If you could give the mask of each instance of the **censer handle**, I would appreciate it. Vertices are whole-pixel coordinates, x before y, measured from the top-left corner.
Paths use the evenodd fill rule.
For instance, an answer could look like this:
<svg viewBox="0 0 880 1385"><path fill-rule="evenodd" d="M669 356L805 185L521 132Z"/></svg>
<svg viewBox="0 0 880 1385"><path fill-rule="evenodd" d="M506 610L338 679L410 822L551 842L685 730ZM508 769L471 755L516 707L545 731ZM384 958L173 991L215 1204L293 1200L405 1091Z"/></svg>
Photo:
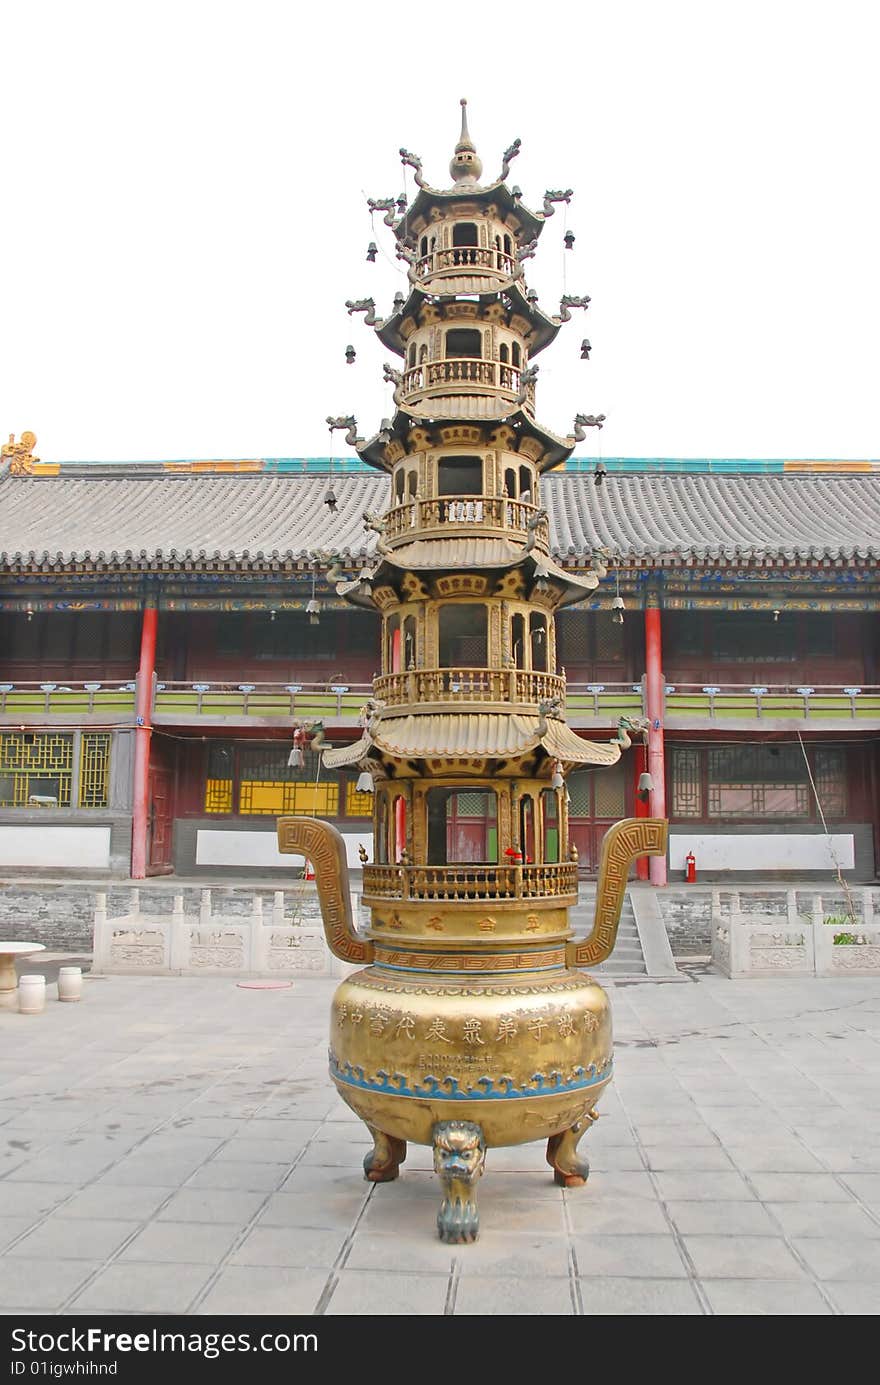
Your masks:
<svg viewBox="0 0 880 1385"><path fill-rule="evenodd" d="M604 836L601 849L593 926L587 938L580 942L569 942L566 946L566 965L571 968L598 964L607 958L614 949L630 864L633 860L644 855L664 855L667 847L668 823L667 819L629 818L614 824Z"/></svg>
<svg viewBox="0 0 880 1385"><path fill-rule="evenodd" d="M325 821L303 817L281 817L277 824L279 852L302 854L314 864L317 889L327 944L334 956L348 963L368 963L373 960L374 950L372 942L363 939L355 931L352 914L348 866L344 839L337 829Z"/></svg>

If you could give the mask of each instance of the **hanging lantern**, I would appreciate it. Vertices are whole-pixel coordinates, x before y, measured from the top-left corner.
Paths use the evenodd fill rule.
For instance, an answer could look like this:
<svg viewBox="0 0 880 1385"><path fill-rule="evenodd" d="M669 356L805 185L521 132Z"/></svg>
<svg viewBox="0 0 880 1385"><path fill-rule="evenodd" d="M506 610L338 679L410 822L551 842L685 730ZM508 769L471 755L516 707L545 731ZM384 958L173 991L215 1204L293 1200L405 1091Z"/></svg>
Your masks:
<svg viewBox="0 0 880 1385"><path fill-rule="evenodd" d="M354 346L350 344L345 347L345 357L346 363L350 365L354 363L356 359L356 352Z"/></svg>
<svg viewBox="0 0 880 1385"><path fill-rule="evenodd" d="M377 258L378 248L377 244L371 241L368 246L366 256L367 263L375 263Z"/></svg>
<svg viewBox="0 0 880 1385"><path fill-rule="evenodd" d="M625 604L623 599L618 593L613 599L611 605L612 613L611 618L613 623L620 625L624 624L624 616Z"/></svg>
<svg viewBox="0 0 880 1385"><path fill-rule="evenodd" d="M575 236L573 232L567 231L563 238L565 247L568 251L572 249L575 241Z"/></svg>
<svg viewBox="0 0 880 1385"><path fill-rule="evenodd" d="M405 193L401 193L396 201L396 205L398 212L402 217L405 212L408 204Z"/></svg>
<svg viewBox="0 0 880 1385"><path fill-rule="evenodd" d="M324 502L328 509L331 515L336 515L338 506L337 503L337 498L331 487L327 492L324 498Z"/></svg>
<svg viewBox="0 0 880 1385"><path fill-rule="evenodd" d="M374 793L374 786L372 777L368 770L365 769L361 771L356 783L356 791L359 793Z"/></svg>
<svg viewBox="0 0 880 1385"><path fill-rule="evenodd" d="M315 626L320 624L320 619L321 603L313 596L306 604L305 610L309 618L309 624Z"/></svg>
<svg viewBox="0 0 880 1385"><path fill-rule="evenodd" d="M561 790L564 786L564 781L560 766L558 759L555 763L554 771L551 780L551 788L555 790Z"/></svg>
<svg viewBox="0 0 880 1385"><path fill-rule="evenodd" d="M581 359L588 360L590 359L591 344L589 339L584 338L581 344L580 351Z"/></svg>
<svg viewBox="0 0 880 1385"><path fill-rule="evenodd" d="M653 779L650 773L646 771L641 773L639 777L637 792L639 799L643 802L647 802L650 795L654 788Z"/></svg>
<svg viewBox="0 0 880 1385"><path fill-rule="evenodd" d="M594 470L594 482L597 487L601 486L607 474L606 468L601 460L597 460Z"/></svg>

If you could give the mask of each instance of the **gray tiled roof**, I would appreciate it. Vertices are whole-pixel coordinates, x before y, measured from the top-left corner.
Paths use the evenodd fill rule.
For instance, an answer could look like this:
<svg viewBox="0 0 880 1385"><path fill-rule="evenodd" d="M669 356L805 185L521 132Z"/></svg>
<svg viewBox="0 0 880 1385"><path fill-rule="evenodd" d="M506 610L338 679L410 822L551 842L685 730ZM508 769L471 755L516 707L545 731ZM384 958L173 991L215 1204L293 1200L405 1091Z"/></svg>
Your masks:
<svg viewBox="0 0 880 1385"><path fill-rule="evenodd" d="M172 564L264 570L274 563L303 561L316 552L333 550L358 560L374 545L362 529L362 511L385 509L390 496L389 478L377 473L332 476L339 512L331 517L324 502L329 478L320 475L224 474L146 474L129 465L109 476L0 477L0 563L8 569L39 568L50 570L83 563L100 568L160 568ZM555 473L542 479L542 500L549 512L553 551L562 561L579 562L600 546L632 561L668 563L776 558L792 561L874 560L880 551L880 475L609 475L599 488L589 474Z"/></svg>

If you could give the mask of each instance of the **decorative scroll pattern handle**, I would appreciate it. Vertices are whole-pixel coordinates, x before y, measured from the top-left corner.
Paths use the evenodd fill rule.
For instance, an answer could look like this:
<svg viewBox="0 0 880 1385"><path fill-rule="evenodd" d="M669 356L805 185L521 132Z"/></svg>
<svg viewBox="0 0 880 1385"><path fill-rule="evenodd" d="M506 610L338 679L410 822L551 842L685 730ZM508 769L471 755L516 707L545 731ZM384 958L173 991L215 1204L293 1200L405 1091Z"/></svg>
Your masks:
<svg viewBox="0 0 880 1385"><path fill-rule="evenodd" d="M356 933L352 916L348 868L344 839L337 829L325 821L302 817L281 817L277 824L279 852L305 855L314 865L318 895L327 943L334 956L350 964L369 963L374 957L374 943L363 939Z"/></svg>
<svg viewBox="0 0 880 1385"><path fill-rule="evenodd" d="M571 968L598 964L610 956L615 944L630 864L633 860L644 855L664 855L667 847L668 823L666 819L631 818L621 820L610 828L602 841L593 928L583 942L569 942L566 946L566 965Z"/></svg>

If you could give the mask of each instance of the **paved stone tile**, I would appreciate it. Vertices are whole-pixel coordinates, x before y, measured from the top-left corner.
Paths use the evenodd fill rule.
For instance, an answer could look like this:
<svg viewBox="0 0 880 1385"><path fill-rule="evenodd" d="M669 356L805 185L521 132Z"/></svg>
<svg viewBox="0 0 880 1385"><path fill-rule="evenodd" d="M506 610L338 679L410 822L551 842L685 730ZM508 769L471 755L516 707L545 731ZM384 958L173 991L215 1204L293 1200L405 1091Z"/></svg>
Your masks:
<svg viewBox="0 0 880 1385"><path fill-rule="evenodd" d="M10 1257L43 1258L54 1260L74 1259L100 1261L110 1257L136 1230L137 1224L128 1221L89 1219L66 1219L52 1215L6 1252Z"/></svg>
<svg viewBox="0 0 880 1385"><path fill-rule="evenodd" d="M344 1315L376 1316L444 1315L449 1283L448 1276L411 1273L377 1277L372 1271L356 1270L344 1270L339 1277L326 1310L327 1316Z"/></svg>
<svg viewBox="0 0 880 1385"><path fill-rule="evenodd" d="M356 1234L344 1268L403 1273L422 1272L448 1275L451 1269L453 1256L459 1249L447 1246L440 1242L436 1232L436 1210L432 1216L426 1207L426 1224L422 1235L401 1237L391 1234L374 1234L364 1231Z"/></svg>
<svg viewBox="0 0 880 1385"><path fill-rule="evenodd" d="M317 1229L260 1225L253 1228L231 1258L232 1264L262 1266L280 1265L292 1268L313 1269L330 1269L335 1263L346 1241L348 1233L345 1229Z"/></svg>
<svg viewBox="0 0 880 1385"><path fill-rule="evenodd" d="M880 1238L880 1218L875 1221L861 1208L853 1204L826 1203L822 1204L781 1202L767 1204L768 1211L776 1217L789 1237L828 1237L837 1238L862 1237Z"/></svg>
<svg viewBox="0 0 880 1385"><path fill-rule="evenodd" d="M727 1151L734 1165L745 1173L760 1172L788 1172L819 1173L825 1171L821 1162L803 1148L795 1145L778 1145L764 1144L757 1141L744 1146L728 1145Z"/></svg>
<svg viewBox="0 0 880 1385"><path fill-rule="evenodd" d="M3 1216L0 1220L0 1251L2 1251L30 1229L34 1224L34 1216L15 1217Z"/></svg>
<svg viewBox="0 0 880 1385"><path fill-rule="evenodd" d="M263 1192L248 1192L213 1189L184 1188L176 1193L157 1215L158 1221L196 1222L217 1224L222 1223L244 1226L253 1218L266 1201L267 1194Z"/></svg>
<svg viewBox="0 0 880 1385"><path fill-rule="evenodd" d="M671 1279L686 1276L687 1272L671 1232L665 1235L602 1235L588 1236L576 1234L572 1238L580 1277L623 1277Z"/></svg>
<svg viewBox="0 0 880 1385"><path fill-rule="evenodd" d="M690 1122L678 1124L645 1123L638 1126L639 1137L645 1147L662 1146L691 1149L696 1146L709 1146L716 1147L718 1143L716 1135L708 1125L702 1122Z"/></svg>
<svg viewBox="0 0 880 1385"><path fill-rule="evenodd" d="M194 1223L154 1221L145 1227L121 1253L120 1261L144 1261L174 1264L216 1264L227 1254L239 1233L238 1228L227 1224L213 1225Z"/></svg>
<svg viewBox="0 0 880 1385"><path fill-rule="evenodd" d="M627 1277L582 1278L581 1288L584 1316L604 1319L609 1316L701 1315L702 1310L693 1284L682 1278L671 1279Z"/></svg>
<svg viewBox="0 0 880 1385"><path fill-rule="evenodd" d="M841 1175L841 1180L861 1201L871 1204L880 1204L880 1174L847 1172Z"/></svg>
<svg viewBox="0 0 880 1385"><path fill-rule="evenodd" d="M280 1140L260 1140L238 1137L234 1137L216 1151L211 1162L261 1163L273 1164L286 1161L292 1163L303 1148L305 1142L300 1139L294 1141Z"/></svg>
<svg viewBox="0 0 880 1385"><path fill-rule="evenodd" d="M287 1163L271 1164L267 1163L253 1164L214 1160L201 1166L187 1181L189 1187L197 1188L248 1191L274 1191L289 1172L291 1166Z"/></svg>
<svg viewBox="0 0 880 1385"><path fill-rule="evenodd" d="M101 1176L103 1183L117 1186L164 1185L178 1185L192 1175L199 1168L200 1158L189 1155L179 1156L170 1155L150 1156L137 1153L127 1156L104 1171Z"/></svg>
<svg viewBox="0 0 880 1385"><path fill-rule="evenodd" d="M658 1172L656 1177L661 1197L667 1201L680 1201L754 1200L754 1195L743 1177L737 1172L710 1172L695 1175L679 1172Z"/></svg>
<svg viewBox="0 0 880 1385"><path fill-rule="evenodd" d="M367 1185L363 1184L363 1192L359 1189L350 1193L338 1193L322 1195L319 1199L310 1193L277 1192L269 1196L258 1217L257 1225L317 1229L348 1229L353 1227L367 1196Z"/></svg>
<svg viewBox="0 0 880 1385"><path fill-rule="evenodd" d="M649 1168L654 1171L675 1171L685 1169L691 1171L696 1176L709 1171L730 1171L733 1167L731 1159L723 1149L717 1146L697 1145L691 1146L661 1145L646 1147Z"/></svg>
<svg viewBox="0 0 880 1385"><path fill-rule="evenodd" d="M749 1173L749 1180L760 1199L769 1202L789 1201L811 1203L848 1203L851 1199L845 1188L830 1174L796 1173L782 1173L755 1171Z"/></svg>
<svg viewBox="0 0 880 1385"><path fill-rule="evenodd" d="M598 1170L591 1173L585 1187L567 1192L566 1196L574 1200L585 1197L597 1200L612 1196L631 1198L645 1198L656 1200L657 1194L650 1175L646 1171L636 1172L631 1171L619 1172Z"/></svg>
<svg viewBox="0 0 880 1385"><path fill-rule="evenodd" d="M567 1205L571 1224L575 1232L593 1235L608 1234L612 1235L633 1234L668 1234L669 1225L659 1202L643 1198L628 1199L619 1197L581 1198L568 1194Z"/></svg>
<svg viewBox="0 0 880 1385"><path fill-rule="evenodd" d="M281 1267L265 1268L227 1265L195 1309L196 1315L226 1315L243 1316L312 1314L317 1306L327 1279L327 1272ZM388 1296L386 1287L384 1297L387 1310Z"/></svg>
<svg viewBox="0 0 880 1385"><path fill-rule="evenodd" d="M98 1180L61 1205L54 1214L59 1217L72 1219L89 1218L134 1222L144 1221L151 1217L156 1211L177 1190L172 1186L162 1187L107 1184Z"/></svg>
<svg viewBox="0 0 880 1385"><path fill-rule="evenodd" d="M840 1281L829 1283L826 1287L831 1298L839 1310L845 1315L880 1315L880 1286L876 1283L865 1283Z"/></svg>
<svg viewBox="0 0 880 1385"><path fill-rule="evenodd" d="M459 1249L459 1266L462 1277L473 1275L532 1279L538 1280L544 1276L565 1278L569 1275L569 1262L566 1242L562 1237L534 1232L512 1233L502 1227L487 1224L481 1212L481 1224L480 1239L474 1244Z"/></svg>
<svg viewBox="0 0 880 1385"><path fill-rule="evenodd" d="M185 1314L201 1288L207 1283L211 1270L207 1264L176 1264L171 1274L166 1263L158 1264L123 1263L118 1261L104 1269L75 1299L67 1311L105 1313L147 1314L153 1313ZM65 1262L66 1267L75 1262Z"/></svg>
<svg viewBox="0 0 880 1385"><path fill-rule="evenodd" d="M689 1235L684 1238L685 1247L700 1278L770 1279L797 1279L805 1277L805 1272L782 1239L763 1236Z"/></svg>
<svg viewBox="0 0 880 1385"><path fill-rule="evenodd" d="M780 1237L780 1229L764 1207L756 1201L735 1200L721 1201L695 1201L667 1202L667 1210L679 1232L684 1235L721 1235L733 1237L763 1235Z"/></svg>
<svg viewBox="0 0 880 1385"><path fill-rule="evenodd" d="M493 1277L489 1275L477 1277L463 1275L458 1284L455 1301L454 1314L464 1316L550 1316L571 1315L574 1310L571 1284L567 1277L525 1278Z"/></svg>
<svg viewBox="0 0 880 1385"><path fill-rule="evenodd" d="M864 1281L880 1285L880 1240L856 1236L850 1237L806 1238L794 1240L793 1244L816 1275L823 1280L841 1280Z"/></svg>
<svg viewBox="0 0 880 1385"><path fill-rule="evenodd" d="M72 1293L94 1273L100 1262L74 1261L53 1262L42 1259L28 1260L8 1257L0 1265L0 1302L8 1309L24 1309L49 1312L59 1309Z"/></svg>
<svg viewBox="0 0 880 1385"><path fill-rule="evenodd" d="M36 1183L32 1184L17 1180L13 1184L5 1181L0 1182L0 1218L11 1216L38 1216L47 1212L76 1192L76 1185L69 1183Z"/></svg>
<svg viewBox="0 0 880 1385"><path fill-rule="evenodd" d="M816 1287L807 1282L773 1279L704 1279L701 1284L715 1314L740 1316L755 1315L812 1316L830 1314L831 1310Z"/></svg>

